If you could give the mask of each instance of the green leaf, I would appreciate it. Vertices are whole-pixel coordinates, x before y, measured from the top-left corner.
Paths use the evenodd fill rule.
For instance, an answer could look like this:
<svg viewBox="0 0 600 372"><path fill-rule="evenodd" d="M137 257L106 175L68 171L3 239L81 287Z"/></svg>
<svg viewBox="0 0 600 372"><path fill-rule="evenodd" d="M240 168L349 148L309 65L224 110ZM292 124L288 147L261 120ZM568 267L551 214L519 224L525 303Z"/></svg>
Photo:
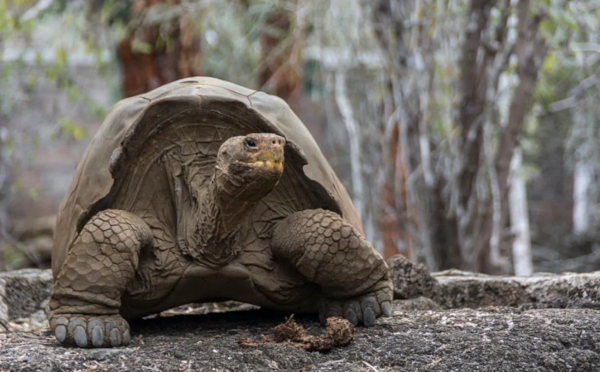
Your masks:
<svg viewBox="0 0 600 372"><path fill-rule="evenodd" d="M150 43L144 42L136 38L135 38L132 43L132 51L137 53L148 54L152 52L152 46Z"/></svg>
<svg viewBox="0 0 600 372"><path fill-rule="evenodd" d="M540 29L547 33L552 33L554 30L556 26L555 23L548 19L544 19L544 20L540 22Z"/></svg>
<svg viewBox="0 0 600 372"><path fill-rule="evenodd" d="M40 53L38 52L36 52L34 58L34 62L36 66L40 66L42 63L42 58Z"/></svg>
<svg viewBox="0 0 600 372"><path fill-rule="evenodd" d="M84 128L76 124L72 121L60 115L57 119L58 124L62 132L70 138L76 140L80 140L85 138L86 132Z"/></svg>
<svg viewBox="0 0 600 372"><path fill-rule="evenodd" d="M56 48L54 51L55 58L55 62L57 66L62 68L66 67L67 63L67 54L64 48Z"/></svg>
<svg viewBox="0 0 600 372"><path fill-rule="evenodd" d="M39 201L40 198L39 187L33 187L28 190L28 191L30 198L35 202Z"/></svg>
<svg viewBox="0 0 600 372"><path fill-rule="evenodd" d="M35 86L36 82L36 76L34 72L32 71L31 70L28 74L27 80L27 84L31 87Z"/></svg>
<svg viewBox="0 0 600 372"><path fill-rule="evenodd" d="M555 68L557 65L557 61L556 57L552 54L547 54L545 58L541 68L543 73L550 73L555 70Z"/></svg>

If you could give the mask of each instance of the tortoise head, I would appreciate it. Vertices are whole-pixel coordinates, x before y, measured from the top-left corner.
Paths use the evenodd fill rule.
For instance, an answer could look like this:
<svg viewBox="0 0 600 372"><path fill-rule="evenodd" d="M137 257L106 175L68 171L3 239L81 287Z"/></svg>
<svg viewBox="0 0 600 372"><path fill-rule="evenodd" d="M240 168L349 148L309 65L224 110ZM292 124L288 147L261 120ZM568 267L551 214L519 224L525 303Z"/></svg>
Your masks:
<svg viewBox="0 0 600 372"><path fill-rule="evenodd" d="M271 192L278 182L283 172L285 139L275 134L269 133L253 133L245 136L238 136L230 138L221 145L217 157L217 183L219 193L229 196L236 200L251 201L258 201Z"/></svg>

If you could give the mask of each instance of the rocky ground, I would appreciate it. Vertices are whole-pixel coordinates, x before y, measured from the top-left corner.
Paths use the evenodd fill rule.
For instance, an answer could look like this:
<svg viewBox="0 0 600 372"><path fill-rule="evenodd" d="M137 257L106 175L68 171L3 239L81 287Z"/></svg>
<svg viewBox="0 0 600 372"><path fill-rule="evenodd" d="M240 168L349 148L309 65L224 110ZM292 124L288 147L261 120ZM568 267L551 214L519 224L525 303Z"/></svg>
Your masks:
<svg viewBox="0 0 600 372"><path fill-rule="evenodd" d="M404 273L395 278L397 299L393 316L379 320L374 328L356 328L352 343L326 352L308 351L291 342L274 342L271 329L285 321L285 315L230 303L215 307L189 307L132 323L134 340L128 348L80 350L60 347L51 336L43 312L45 287L50 285L44 272L39 272L37 281L33 271L0 276L0 321L12 330L0 332L0 371L600 371L600 272L591 274L539 275L529 278L491 277L458 272L443 272L423 280L419 267L407 267L405 262L400 262ZM313 316L296 316L295 320L311 334L322 334L323 329ZM29 286L36 289L31 296L24 296L21 291ZM416 272L420 279L410 278Z"/></svg>

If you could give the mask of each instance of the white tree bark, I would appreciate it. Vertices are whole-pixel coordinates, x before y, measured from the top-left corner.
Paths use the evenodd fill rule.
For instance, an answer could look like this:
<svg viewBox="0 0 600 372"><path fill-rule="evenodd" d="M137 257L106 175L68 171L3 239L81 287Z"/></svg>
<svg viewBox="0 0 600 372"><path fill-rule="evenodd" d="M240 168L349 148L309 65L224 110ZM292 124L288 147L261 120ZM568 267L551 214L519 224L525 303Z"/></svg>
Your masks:
<svg viewBox="0 0 600 372"><path fill-rule="evenodd" d="M364 194L364 184L362 174L362 157L360 143L360 129L354 115L354 111L347 93L345 72L339 70L336 72L335 91L336 102L340 112L349 137L350 162L352 182L352 199L360 219L364 222L364 211L362 202Z"/></svg>
<svg viewBox="0 0 600 372"><path fill-rule="evenodd" d="M526 188L525 179L520 173L522 158L521 148L516 148L513 157L511 164L511 168L512 174L510 182L509 197L509 206L511 222L511 230L514 235L514 239L512 249L515 275L520 276L531 275L533 271L528 213Z"/></svg>
<svg viewBox="0 0 600 372"><path fill-rule="evenodd" d="M590 209L591 201L588 191L591 186L593 169L591 164L585 159L578 159L575 164L574 177L574 199L573 222L574 234L584 234L589 231L590 221Z"/></svg>

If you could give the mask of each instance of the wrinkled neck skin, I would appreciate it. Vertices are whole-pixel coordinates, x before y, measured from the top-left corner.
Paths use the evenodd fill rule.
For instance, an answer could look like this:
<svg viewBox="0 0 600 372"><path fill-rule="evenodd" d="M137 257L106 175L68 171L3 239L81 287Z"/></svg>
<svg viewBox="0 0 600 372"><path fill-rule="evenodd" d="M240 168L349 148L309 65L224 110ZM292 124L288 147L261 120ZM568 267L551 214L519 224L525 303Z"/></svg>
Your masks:
<svg viewBox="0 0 600 372"><path fill-rule="evenodd" d="M206 187L199 191L194 198L197 202L197 208L195 212L195 226L187 239L188 254L205 264L215 267L219 267L231 261L239 252L241 248L236 244L239 230L251 215L253 210L263 197L272 191L275 185L267 179L253 182L240 176L230 175L217 166L214 175Z"/></svg>
<svg viewBox="0 0 600 372"><path fill-rule="evenodd" d="M205 199L205 204L211 212L205 215L216 222L214 231L209 232L220 240L224 240L236 234L240 227L251 214L254 208L263 197L258 191L253 193L246 180L241 177L227 174L217 169L214 177L209 187L210 197ZM262 187L270 191L269 184Z"/></svg>

